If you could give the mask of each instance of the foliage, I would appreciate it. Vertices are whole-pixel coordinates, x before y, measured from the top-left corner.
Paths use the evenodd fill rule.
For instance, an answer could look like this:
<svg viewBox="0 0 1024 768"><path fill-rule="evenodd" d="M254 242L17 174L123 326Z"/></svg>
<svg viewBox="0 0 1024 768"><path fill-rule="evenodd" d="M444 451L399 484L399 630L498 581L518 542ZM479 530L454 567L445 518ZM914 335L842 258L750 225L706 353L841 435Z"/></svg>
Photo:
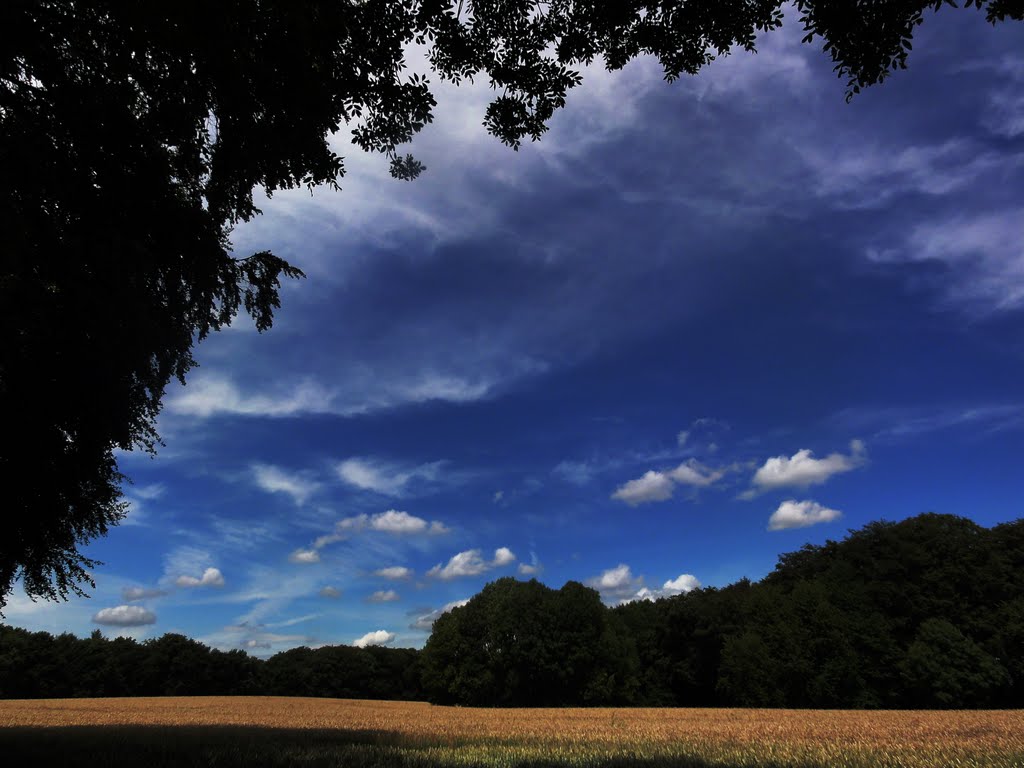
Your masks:
<svg viewBox="0 0 1024 768"><path fill-rule="evenodd" d="M590 0L478 0L455 4L446 0L229 0L212 4L52 0L10 0L0 5L0 228L4 235L0 288L0 414L0 476L5 480L7 520L0 544L0 608L18 577L31 596L55 599L81 592L95 563L78 550L124 518L115 450L156 449L155 420L171 377L183 381L194 364L193 344L226 325L244 307L261 331L270 328L282 277L302 277L302 271L266 250L240 259L230 251L231 226L258 214L252 192L337 184L345 165L329 146L329 137L347 123L359 148L388 155L395 178L414 179L425 167L397 149L430 121L435 103L423 73L406 74L405 48L423 46L433 73L455 83L483 75L498 94L482 116L487 129L511 148L540 137L579 79L578 67L599 58L612 70L643 54L657 56L667 81L698 70L736 47L753 51L756 34L782 24L781 0L679 0L601 3ZM852 93L906 64L912 30L940 0L877 3L798 0L808 41L820 36ZM968 0L993 22L1024 17L1017 0Z"/></svg>

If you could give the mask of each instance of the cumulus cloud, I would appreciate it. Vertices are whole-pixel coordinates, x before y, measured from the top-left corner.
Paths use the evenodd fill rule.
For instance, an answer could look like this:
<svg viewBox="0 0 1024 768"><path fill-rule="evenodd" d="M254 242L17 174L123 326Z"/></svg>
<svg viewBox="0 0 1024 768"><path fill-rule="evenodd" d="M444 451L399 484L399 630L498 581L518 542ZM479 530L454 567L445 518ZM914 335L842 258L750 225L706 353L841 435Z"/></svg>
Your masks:
<svg viewBox="0 0 1024 768"><path fill-rule="evenodd" d="M187 588L198 587L223 587L225 583L223 576L220 570L214 567L210 567L205 569L201 577L197 578L190 575L181 575L176 578L174 583L179 587Z"/></svg>
<svg viewBox="0 0 1024 768"><path fill-rule="evenodd" d="M853 440L850 444L851 453L847 455L833 453L822 459L814 458L811 450L801 449L791 457L781 456L769 458L756 472L753 478L753 484L761 491L787 487L803 488L824 483L834 475L847 472L862 466L866 460L864 443L859 440ZM748 498L752 496L751 491L743 495Z"/></svg>
<svg viewBox="0 0 1024 768"><path fill-rule="evenodd" d="M401 598L396 591L392 590L377 590L367 597L367 602L376 602L376 603L397 601Z"/></svg>
<svg viewBox="0 0 1024 768"><path fill-rule="evenodd" d="M392 566L379 569L374 571L374 575L391 580L405 580L412 577L413 571L409 568L402 566Z"/></svg>
<svg viewBox="0 0 1024 768"><path fill-rule="evenodd" d="M506 547L501 547L496 550L493 562L493 567L499 567L510 564L516 560L516 557L512 551Z"/></svg>
<svg viewBox="0 0 1024 768"><path fill-rule="evenodd" d="M450 611L455 608L464 606L469 602L469 598L446 603L442 608L431 611L415 613L409 614L415 617L413 622L409 625L410 629L426 631L430 631L434 623L441 615Z"/></svg>
<svg viewBox="0 0 1024 768"><path fill-rule="evenodd" d="M322 587L318 594L322 597L329 599L337 599L341 597L342 593L338 588L329 585Z"/></svg>
<svg viewBox="0 0 1024 768"><path fill-rule="evenodd" d="M133 586L131 587L126 587L122 589L122 598L127 602L133 602L141 600L158 598L167 595L166 591L161 589Z"/></svg>
<svg viewBox="0 0 1024 768"><path fill-rule="evenodd" d="M672 594L687 593L701 587L701 582L693 574L682 574L675 579L669 580L663 584L662 591L667 594Z"/></svg>
<svg viewBox="0 0 1024 768"><path fill-rule="evenodd" d="M628 482L619 488L612 494L611 498L622 501L632 506L658 501L663 501L671 498L674 488L673 482L667 475L652 470L645 473L642 477Z"/></svg>
<svg viewBox="0 0 1024 768"><path fill-rule="evenodd" d="M455 555L443 566L439 563L428 571L426 575L446 580L462 577L479 575L493 568L507 565L515 561L516 557L512 551L506 547L502 547L495 550L493 560L489 561L484 560L480 549L474 549L461 552Z"/></svg>
<svg viewBox="0 0 1024 768"><path fill-rule="evenodd" d="M643 578L633 575L629 566L625 564L620 564L615 567L603 571L600 575L587 580L587 585L597 589L603 599L619 601L627 600L638 593L643 587Z"/></svg>
<svg viewBox="0 0 1024 768"><path fill-rule="evenodd" d="M384 532L394 534L440 534L448 532L448 528L439 521L429 522L406 512L393 509L372 515L362 514L342 519L335 525L336 535L341 535L368 530Z"/></svg>
<svg viewBox="0 0 1024 768"><path fill-rule="evenodd" d="M369 646L381 646L391 644L396 638L396 634L382 629L380 630L372 631L353 641L352 645L359 648L365 648Z"/></svg>
<svg viewBox="0 0 1024 768"><path fill-rule="evenodd" d="M261 489L271 493L282 493L290 496L295 503L301 506L320 485L304 475L296 473L289 473L276 466L261 464L254 464L251 468L256 484Z"/></svg>
<svg viewBox="0 0 1024 768"><path fill-rule="evenodd" d="M102 609L94 615L92 619L95 624L120 627L134 627L154 624L157 619L156 614L140 606L132 605L122 605L115 607Z"/></svg>
<svg viewBox="0 0 1024 768"><path fill-rule="evenodd" d="M435 462L407 468L363 458L356 457L345 460L337 466L338 477L347 484L361 490L366 490L390 496L401 496L409 485L416 480L431 482L438 478L443 462Z"/></svg>
<svg viewBox="0 0 1024 768"><path fill-rule="evenodd" d="M292 552L289 556L289 560L294 563L301 564L313 564L320 561L320 555L318 549L298 549Z"/></svg>
<svg viewBox="0 0 1024 768"><path fill-rule="evenodd" d="M768 530L772 531L803 527L832 521L838 519L842 513L837 510L828 508L814 501L809 500L803 501L788 500L781 503L769 520Z"/></svg>

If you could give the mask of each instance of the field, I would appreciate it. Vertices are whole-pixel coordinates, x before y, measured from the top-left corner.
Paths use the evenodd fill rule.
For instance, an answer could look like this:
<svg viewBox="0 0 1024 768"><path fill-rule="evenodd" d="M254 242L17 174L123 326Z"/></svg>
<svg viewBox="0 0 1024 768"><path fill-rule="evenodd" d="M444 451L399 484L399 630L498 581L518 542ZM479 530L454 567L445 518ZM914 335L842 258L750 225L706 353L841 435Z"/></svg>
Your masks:
<svg viewBox="0 0 1024 768"><path fill-rule="evenodd" d="M200 698L92 699L0 701L0 752L6 765L127 766L345 766L349 768L428 768L432 766L608 766L614 768L742 768L881 767L930 768L940 766L1024 768L1024 712L838 711L690 709L471 709L440 707L419 703L252 697Z"/></svg>

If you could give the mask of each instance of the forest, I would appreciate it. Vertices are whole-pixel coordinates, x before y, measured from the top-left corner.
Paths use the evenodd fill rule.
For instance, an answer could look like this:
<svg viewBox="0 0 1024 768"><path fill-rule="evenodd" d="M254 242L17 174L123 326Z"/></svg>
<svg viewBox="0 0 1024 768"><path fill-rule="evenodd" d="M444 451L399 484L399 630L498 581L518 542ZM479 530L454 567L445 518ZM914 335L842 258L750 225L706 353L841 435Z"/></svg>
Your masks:
<svg viewBox="0 0 1024 768"><path fill-rule="evenodd" d="M174 633L139 643L129 638L56 636L0 625L0 698L205 695L270 695L413 700L476 706L718 706L812 708L1024 708L1024 519L985 528L961 516L927 513L898 522L876 521L838 540L781 555L775 569L759 582L743 580L723 588L705 588L668 598L606 606L596 591L572 580L556 591L539 582L503 578L488 584L470 602L439 617L423 650L341 645L292 649L262 660L238 650L220 651Z"/></svg>

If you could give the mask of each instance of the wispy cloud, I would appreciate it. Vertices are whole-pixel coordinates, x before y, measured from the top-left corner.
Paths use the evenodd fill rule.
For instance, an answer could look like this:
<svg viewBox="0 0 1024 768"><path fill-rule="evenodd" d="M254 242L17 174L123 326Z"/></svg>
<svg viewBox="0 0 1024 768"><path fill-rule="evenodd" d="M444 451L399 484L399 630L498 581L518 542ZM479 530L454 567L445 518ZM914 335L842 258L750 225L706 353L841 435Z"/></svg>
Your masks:
<svg viewBox="0 0 1024 768"><path fill-rule="evenodd" d="M374 571L374 575L391 580L407 580L413 576L413 571L409 568L402 566L391 566L378 569Z"/></svg>
<svg viewBox="0 0 1024 768"><path fill-rule="evenodd" d="M374 592L367 597L367 601L373 603L381 603L398 601L400 598L399 594L394 590L379 590Z"/></svg>
<svg viewBox="0 0 1024 768"><path fill-rule="evenodd" d="M169 593L165 590L154 588L150 588L135 586L131 586L122 588L122 598L127 602L132 602L163 597Z"/></svg>
<svg viewBox="0 0 1024 768"><path fill-rule="evenodd" d="M422 609L418 612L408 614L414 617L413 621L409 626L410 629L425 631L430 631L434 623L441 615L454 609L465 605L469 602L469 598L459 600L450 602L438 609L425 611Z"/></svg>
<svg viewBox="0 0 1024 768"><path fill-rule="evenodd" d="M373 459L354 457L341 462L337 467L337 475L344 483L361 490L366 490L390 496L402 496L410 486L421 482L430 483L438 481L444 462L440 461L424 464L413 467L404 467L391 463L378 461Z"/></svg>
<svg viewBox="0 0 1024 768"><path fill-rule="evenodd" d="M282 493L290 497L298 505L303 505L318 488L319 484L306 473L289 472L279 467L265 464L252 464L251 469L257 487L270 493Z"/></svg>

